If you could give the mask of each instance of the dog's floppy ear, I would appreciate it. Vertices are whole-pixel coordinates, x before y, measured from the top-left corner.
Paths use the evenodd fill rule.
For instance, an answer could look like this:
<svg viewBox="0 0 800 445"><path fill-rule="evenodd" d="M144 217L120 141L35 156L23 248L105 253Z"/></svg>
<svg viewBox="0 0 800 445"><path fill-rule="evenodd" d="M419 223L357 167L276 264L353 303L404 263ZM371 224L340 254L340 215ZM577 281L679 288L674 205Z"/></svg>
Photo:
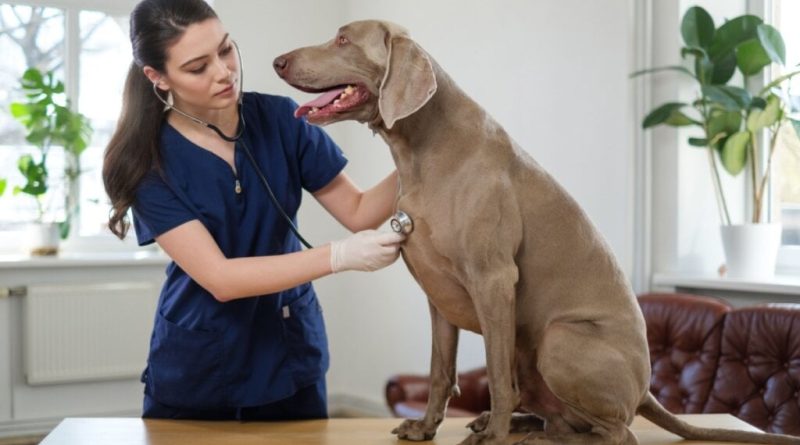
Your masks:
<svg viewBox="0 0 800 445"><path fill-rule="evenodd" d="M409 38L396 36L391 39L389 45L386 70L380 90L379 103L379 112L387 129L391 129L396 121L412 114L426 104L436 91L437 85L435 74L430 59L418 45Z"/></svg>

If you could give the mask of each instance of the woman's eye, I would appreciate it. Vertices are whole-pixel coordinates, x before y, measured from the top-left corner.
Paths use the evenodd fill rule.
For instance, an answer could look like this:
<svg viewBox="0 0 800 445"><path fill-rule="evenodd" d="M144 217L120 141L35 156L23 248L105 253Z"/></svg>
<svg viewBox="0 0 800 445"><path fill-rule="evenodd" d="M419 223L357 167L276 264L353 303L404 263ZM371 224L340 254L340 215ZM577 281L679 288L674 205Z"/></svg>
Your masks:
<svg viewBox="0 0 800 445"><path fill-rule="evenodd" d="M230 45L226 47L219 53L222 55L227 55L233 50L233 46L231 45Z"/></svg>
<svg viewBox="0 0 800 445"><path fill-rule="evenodd" d="M190 70L191 73L196 74L200 74L205 70L206 66L204 65L196 69Z"/></svg>

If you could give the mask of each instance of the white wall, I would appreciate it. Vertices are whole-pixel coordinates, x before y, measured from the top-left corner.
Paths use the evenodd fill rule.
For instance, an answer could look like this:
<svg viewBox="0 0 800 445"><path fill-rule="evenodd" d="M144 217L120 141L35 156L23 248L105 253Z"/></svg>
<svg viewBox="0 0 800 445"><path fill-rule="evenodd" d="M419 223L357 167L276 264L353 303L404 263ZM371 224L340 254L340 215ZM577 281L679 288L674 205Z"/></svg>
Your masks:
<svg viewBox="0 0 800 445"><path fill-rule="evenodd" d="M582 205L609 242L629 275L633 265L633 120L630 110L632 85L627 76L632 70L631 2L626 0L583 1L579 0L508 0L494 3L476 0L404 1L375 0L268 2L244 0L233 2L217 2L215 6L229 31L241 44L246 66L246 88L289 95L300 101L308 96L285 87L271 69L271 59L287 50L331 39L339 26L355 19L378 18L393 21L408 28L413 36L473 98L483 105ZM375 274L347 273L317 281L316 285L326 313L332 358L328 392L355 397L378 405L383 403L383 385L390 375L402 372L427 373L430 347L429 319L426 299L401 262ZM346 172L365 188L375 183L393 168L387 147L366 128L349 122L327 127L351 160ZM312 243L319 244L346 234L312 199L307 199L301 214L302 229ZM475 335L462 335L458 368L465 369L484 364L482 340Z"/></svg>

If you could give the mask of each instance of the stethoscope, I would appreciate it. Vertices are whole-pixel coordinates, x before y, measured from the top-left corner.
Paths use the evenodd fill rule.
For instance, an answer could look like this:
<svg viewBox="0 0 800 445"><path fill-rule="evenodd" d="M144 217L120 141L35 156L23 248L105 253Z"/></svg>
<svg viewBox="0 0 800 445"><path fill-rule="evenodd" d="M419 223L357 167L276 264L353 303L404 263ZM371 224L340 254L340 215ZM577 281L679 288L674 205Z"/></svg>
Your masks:
<svg viewBox="0 0 800 445"><path fill-rule="evenodd" d="M269 196L283 218L288 224L290 229L299 240L306 248L311 249L313 246L304 239L290 217L286 213L273 192L266 177L258 165L251 151L248 146L242 138L245 130L245 122L243 114L243 67L241 54L238 45L235 41L231 41L236 51L239 65L239 96L237 101L239 120L239 124L236 134L232 136L227 135L215 125L211 123L189 114L177 108L162 97L157 88L157 84L154 81L153 86L155 95L166 107L164 111L172 110L184 117L198 124L206 127L212 130L220 136L223 140L234 143L241 146L246 154L252 166L256 172Z"/></svg>
<svg viewBox="0 0 800 445"><path fill-rule="evenodd" d="M286 213L273 192L266 177L258 165L250 149L242 138L246 126L243 114L243 66L241 54L238 45L235 41L231 41L236 51L239 67L239 96L237 101L239 120L238 130L234 136L228 136L217 126L185 112L177 108L162 97L157 88L157 83L153 83L154 94L166 107L164 111L171 110L196 123L212 130L225 141L240 144L247 156L252 166L258 175L265 189L278 210L294 234L306 248L311 249L312 245L304 239L290 217ZM390 221L390 227L397 233L408 235L413 231L413 221L404 211L397 211Z"/></svg>

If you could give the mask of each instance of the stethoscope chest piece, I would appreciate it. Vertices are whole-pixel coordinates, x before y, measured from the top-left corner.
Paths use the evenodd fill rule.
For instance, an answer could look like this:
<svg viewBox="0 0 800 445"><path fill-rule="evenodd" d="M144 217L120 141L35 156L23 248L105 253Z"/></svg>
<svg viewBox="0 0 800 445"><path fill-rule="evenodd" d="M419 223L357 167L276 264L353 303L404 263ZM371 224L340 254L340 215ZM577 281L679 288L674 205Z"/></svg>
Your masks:
<svg viewBox="0 0 800 445"><path fill-rule="evenodd" d="M399 211L391 218L390 223L392 230L397 233L401 233L407 235L413 232L413 221L409 215L402 211Z"/></svg>

